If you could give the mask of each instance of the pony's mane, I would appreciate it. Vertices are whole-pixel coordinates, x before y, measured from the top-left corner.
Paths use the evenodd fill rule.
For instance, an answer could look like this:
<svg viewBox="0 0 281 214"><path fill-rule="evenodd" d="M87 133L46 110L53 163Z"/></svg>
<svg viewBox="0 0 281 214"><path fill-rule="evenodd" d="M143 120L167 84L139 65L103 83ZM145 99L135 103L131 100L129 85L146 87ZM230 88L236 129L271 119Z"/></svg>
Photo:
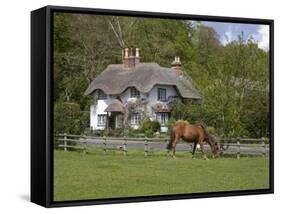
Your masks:
<svg viewBox="0 0 281 214"><path fill-rule="evenodd" d="M189 125L189 122L184 120L179 120L175 122L175 125L180 125L181 124L185 125Z"/></svg>

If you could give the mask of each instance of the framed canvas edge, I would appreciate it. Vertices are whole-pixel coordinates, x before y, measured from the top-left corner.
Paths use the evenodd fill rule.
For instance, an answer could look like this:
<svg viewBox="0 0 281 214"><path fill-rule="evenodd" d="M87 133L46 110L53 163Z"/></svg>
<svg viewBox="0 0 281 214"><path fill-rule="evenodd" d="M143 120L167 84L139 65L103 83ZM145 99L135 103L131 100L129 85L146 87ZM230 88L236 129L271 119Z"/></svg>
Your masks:
<svg viewBox="0 0 281 214"><path fill-rule="evenodd" d="M174 200L187 199L234 196L252 195L263 194L270 194L274 193L274 83L274 20L270 19L258 19L234 17L229 17L181 14L138 11L118 10L94 8L67 7L61 6L52 6L50 5L37 10L46 10L46 62L46 86L45 90L46 98L46 137L46 143L43 145L46 150L46 164L45 162L46 181L45 185L46 191L45 203L40 203L33 201L38 204L47 207L79 206L86 205L112 204L121 203L144 202L155 201ZM53 12L85 13L90 14L116 15L129 16L149 17L154 18L185 19L223 22L240 23L263 24L270 26L270 143L270 162L269 175L270 189L245 190L218 192L210 192L186 194L172 195L148 196L122 198L81 200L67 201L53 201L53 153L52 140L53 136L52 129L53 116L52 87L52 47L53 43L52 38L52 16Z"/></svg>
<svg viewBox="0 0 281 214"><path fill-rule="evenodd" d="M152 11L140 11L128 10L110 9L94 8L78 7L60 6L48 5L47 8L51 11L55 11L69 13L80 13L91 14L111 15L130 16L141 17L156 18L179 19L186 19L198 21L206 20L210 21L219 22L241 23L258 24L270 24L275 21L272 19L251 18L235 17L222 16L202 15L187 14L179 13L158 12Z"/></svg>
<svg viewBox="0 0 281 214"><path fill-rule="evenodd" d="M30 183L30 201L43 206L47 206L46 201L48 197L46 192L47 188L46 185L49 181L46 163L47 163L46 158L48 156L48 152L45 147L48 143L46 139L46 123L45 119L47 118L46 109L46 89L45 85L46 79L39 74L46 74L46 45L47 41L46 34L47 29L46 26L46 8L42 8L31 12L31 47L30 45L31 53L31 86L30 90L31 94L31 119L31 140L30 161L31 159L30 168L31 166L30 175L31 178Z"/></svg>

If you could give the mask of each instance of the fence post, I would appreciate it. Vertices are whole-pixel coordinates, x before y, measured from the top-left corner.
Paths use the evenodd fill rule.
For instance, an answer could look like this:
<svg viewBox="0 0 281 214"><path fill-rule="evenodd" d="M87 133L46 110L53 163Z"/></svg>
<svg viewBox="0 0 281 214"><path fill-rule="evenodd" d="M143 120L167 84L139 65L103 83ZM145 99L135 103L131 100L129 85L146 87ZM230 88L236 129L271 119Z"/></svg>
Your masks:
<svg viewBox="0 0 281 214"><path fill-rule="evenodd" d="M64 133L64 151L67 151L67 135L68 134Z"/></svg>
<svg viewBox="0 0 281 214"><path fill-rule="evenodd" d="M262 149L263 147L262 156L265 157L266 155L266 149L265 140L263 136L262 139Z"/></svg>
<svg viewBox="0 0 281 214"><path fill-rule="evenodd" d="M103 136L103 141L104 149L104 153L106 153L106 136Z"/></svg>
<svg viewBox="0 0 281 214"><path fill-rule="evenodd" d="M237 138L237 159L240 159L240 138Z"/></svg>
<svg viewBox="0 0 281 214"><path fill-rule="evenodd" d="M127 139L125 135L124 137L123 150L123 154L126 155L127 153L127 149L126 147L127 143Z"/></svg>
<svg viewBox="0 0 281 214"><path fill-rule="evenodd" d="M148 141L146 136L145 139L145 145L144 150L145 156L148 156Z"/></svg>

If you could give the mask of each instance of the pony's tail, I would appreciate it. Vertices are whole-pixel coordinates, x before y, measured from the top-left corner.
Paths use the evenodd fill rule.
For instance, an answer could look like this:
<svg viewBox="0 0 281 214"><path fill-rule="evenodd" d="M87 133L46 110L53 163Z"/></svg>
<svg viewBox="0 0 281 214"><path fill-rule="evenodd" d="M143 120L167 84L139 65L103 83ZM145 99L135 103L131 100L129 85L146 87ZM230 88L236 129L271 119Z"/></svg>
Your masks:
<svg viewBox="0 0 281 214"><path fill-rule="evenodd" d="M169 143L168 143L166 148L167 150L171 150L172 148L172 143L174 139L174 135L172 127L171 129L170 138Z"/></svg>

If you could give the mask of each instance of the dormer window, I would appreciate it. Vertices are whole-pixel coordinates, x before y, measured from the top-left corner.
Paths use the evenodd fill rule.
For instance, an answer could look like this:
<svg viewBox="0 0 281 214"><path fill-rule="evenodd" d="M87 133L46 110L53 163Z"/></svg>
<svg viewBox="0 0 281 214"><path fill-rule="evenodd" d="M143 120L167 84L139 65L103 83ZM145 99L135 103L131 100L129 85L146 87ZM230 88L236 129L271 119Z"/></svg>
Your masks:
<svg viewBox="0 0 281 214"><path fill-rule="evenodd" d="M139 98L140 97L140 93L135 87L131 87L130 92L130 97L132 98L136 97L134 98Z"/></svg>
<svg viewBox="0 0 281 214"><path fill-rule="evenodd" d="M167 101L166 92L166 88L158 88L158 100L161 101Z"/></svg>
<svg viewBox="0 0 281 214"><path fill-rule="evenodd" d="M107 95L101 90L98 90L97 92L97 96L98 100L102 100L107 99Z"/></svg>

